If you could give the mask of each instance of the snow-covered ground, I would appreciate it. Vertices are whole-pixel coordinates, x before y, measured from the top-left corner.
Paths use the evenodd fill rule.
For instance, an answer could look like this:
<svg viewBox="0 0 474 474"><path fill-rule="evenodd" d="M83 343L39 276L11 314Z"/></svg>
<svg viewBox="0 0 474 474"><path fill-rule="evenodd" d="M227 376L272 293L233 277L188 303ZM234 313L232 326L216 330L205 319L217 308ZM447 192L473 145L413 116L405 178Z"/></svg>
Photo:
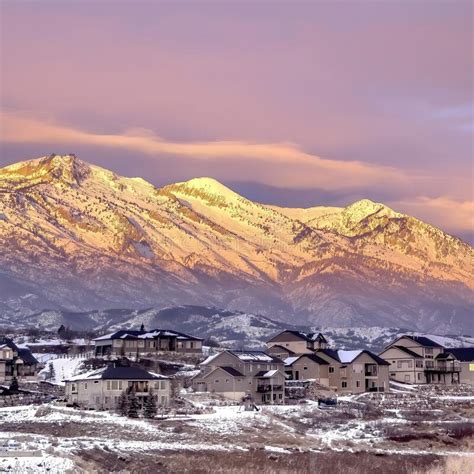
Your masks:
<svg viewBox="0 0 474 474"><path fill-rule="evenodd" d="M47 380L52 383L60 385L64 385L64 380L79 374L85 370L81 368L86 358L78 356L74 357L57 356L48 358L48 361L44 369L39 372L39 377ZM54 368L54 378L49 378L51 368L51 364Z"/></svg>

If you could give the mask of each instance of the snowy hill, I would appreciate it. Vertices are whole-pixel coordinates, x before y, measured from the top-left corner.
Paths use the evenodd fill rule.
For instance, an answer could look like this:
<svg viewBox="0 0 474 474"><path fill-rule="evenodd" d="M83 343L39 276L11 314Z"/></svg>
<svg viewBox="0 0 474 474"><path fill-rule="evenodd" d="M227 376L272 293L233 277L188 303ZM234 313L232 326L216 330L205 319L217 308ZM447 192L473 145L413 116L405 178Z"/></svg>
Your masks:
<svg viewBox="0 0 474 474"><path fill-rule="evenodd" d="M401 326L440 333L469 331L473 329L473 249L468 244L412 217L398 213L381 204L363 199L344 208L287 209L252 202L211 178L198 178L159 189L140 178L126 178L80 160L73 155L51 156L14 164L0 170L0 248L7 250L0 253L0 322L6 323L48 308L78 313L101 309L128 307L138 308L189 305L211 306L267 315L273 319L306 325L371 326ZM55 312L41 317L55 319Z"/></svg>

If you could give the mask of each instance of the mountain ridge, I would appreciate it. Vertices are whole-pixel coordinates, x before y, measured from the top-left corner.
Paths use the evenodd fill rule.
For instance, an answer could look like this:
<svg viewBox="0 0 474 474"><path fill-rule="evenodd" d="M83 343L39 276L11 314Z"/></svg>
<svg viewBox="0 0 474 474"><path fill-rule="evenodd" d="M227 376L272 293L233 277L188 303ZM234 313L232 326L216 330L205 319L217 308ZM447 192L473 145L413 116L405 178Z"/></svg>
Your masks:
<svg viewBox="0 0 474 474"><path fill-rule="evenodd" d="M468 328L472 325L470 314L473 302L472 248L461 240L415 218L397 212L382 204L365 199L343 208L288 209L254 202L236 193L213 178L203 177L158 188L140 178L127 178L78 159L75 155L49 156L0 168L0 244L9 251L0 254L3 281L20 295L32 294L39 304L76 311L112 307L130 302L136 307L188 304L214 304L224 308L264 313L281 320L294 319L299 323L321 324L328 319L364 325L391 324L398 320L417 329ZM13 314L22 304L13 297L0 297L0 310ZM31 302L35 310L43 309Z"/></svg>

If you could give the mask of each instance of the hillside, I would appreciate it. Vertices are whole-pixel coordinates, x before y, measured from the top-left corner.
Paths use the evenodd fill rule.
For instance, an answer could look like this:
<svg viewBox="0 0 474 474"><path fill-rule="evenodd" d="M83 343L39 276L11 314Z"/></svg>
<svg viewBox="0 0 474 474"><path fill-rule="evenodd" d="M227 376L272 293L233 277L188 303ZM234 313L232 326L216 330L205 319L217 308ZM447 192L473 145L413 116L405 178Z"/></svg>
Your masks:
<svg viewBox="0 0 474 474"><path fill-rule="evenodd" d="M51 155L0 169L0 254L0 315L4 321L34 314L45 308L76 312L122 307L139 308L190 305L211 306L267 315L276 320L308 325L369 326L394 326L441 333L473 330L473 249L467 244L426 223L368 200L359 201L344 208L287 209L252 202L210 178L199 178L158 189L140 178L126 178L80 160L73 155Z"/></svg>

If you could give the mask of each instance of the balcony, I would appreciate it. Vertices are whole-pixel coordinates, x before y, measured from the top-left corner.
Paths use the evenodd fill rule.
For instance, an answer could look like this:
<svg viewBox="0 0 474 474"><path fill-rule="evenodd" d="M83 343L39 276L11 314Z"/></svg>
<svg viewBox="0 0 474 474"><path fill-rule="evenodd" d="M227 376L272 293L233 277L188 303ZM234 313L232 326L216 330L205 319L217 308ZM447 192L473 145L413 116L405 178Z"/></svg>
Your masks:
<svg viewBox="0 0 474 474"><path fill-rule="evenodd" d="M440 365L435 365L432 367L425 367L425 372L436 373L454 373L461 372L461 368L459 364L449 364L447 365L444 364Z"/></svg>
<svg viewBox="0 0 474 474"><path fill-rule="evenodd" d="M281 391L283 390L283 386L281 385L261 385L257 386L257 392L260 393L267 393L273 391Z"/></svg>

